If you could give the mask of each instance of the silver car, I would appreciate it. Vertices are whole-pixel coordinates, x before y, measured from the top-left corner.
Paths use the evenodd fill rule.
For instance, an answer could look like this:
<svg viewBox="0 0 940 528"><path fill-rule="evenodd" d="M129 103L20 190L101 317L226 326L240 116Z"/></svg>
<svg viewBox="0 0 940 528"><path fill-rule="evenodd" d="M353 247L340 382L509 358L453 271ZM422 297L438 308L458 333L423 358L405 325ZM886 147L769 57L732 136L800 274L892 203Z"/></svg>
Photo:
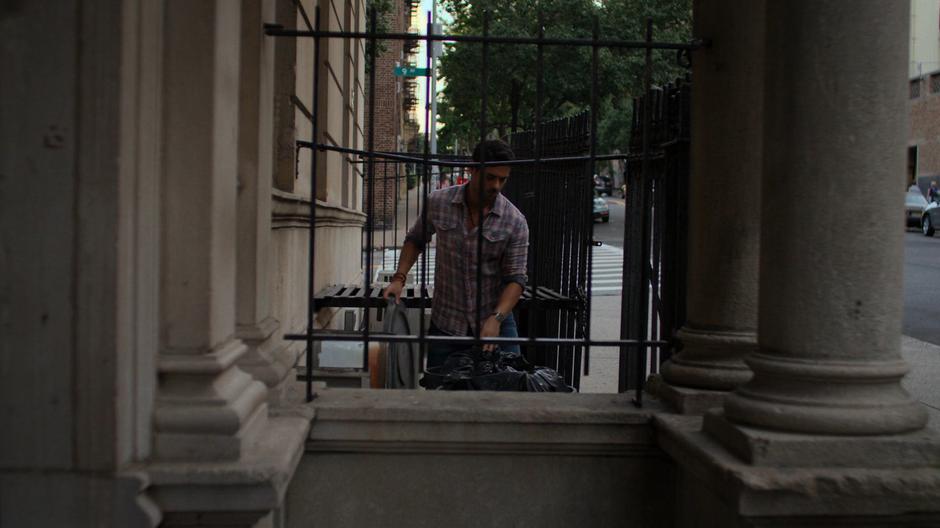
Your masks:
<svg viewBox="0 0 940 528"><path fill-rule="evenodd" d="M906 192L905 203L906 227L922 227L921 221L924 216L924 211L929 204L919 189L913 189Z"/></svg>
<svg viewBox="0 0 940 528"><path fill-rule="evenodd" d="M921 221L921 228L924 235L929 237L933 236L937 226L940 226L940 202L935 201L927 204L923 211Z"/></svg>

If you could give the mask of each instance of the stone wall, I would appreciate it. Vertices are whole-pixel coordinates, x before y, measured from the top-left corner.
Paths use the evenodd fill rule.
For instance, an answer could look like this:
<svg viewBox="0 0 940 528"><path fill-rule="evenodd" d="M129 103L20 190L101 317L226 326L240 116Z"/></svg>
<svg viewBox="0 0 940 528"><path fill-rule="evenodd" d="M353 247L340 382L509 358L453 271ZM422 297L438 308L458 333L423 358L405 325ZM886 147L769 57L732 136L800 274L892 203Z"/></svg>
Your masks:
<svg viewBox="0 0 940 528"><path fill-rule="evenodd" d="M656 445L651 416L660 408L655 403L643 409L635 409L628 395L469 393L329 389L321 391L314 405L317 414L308 439L305 453L287 495L285 524L292 528L318 527L533 526L672 526L674 465Z"/></svg>
<svg viewBox="0 0 940 528"><path fill-rule="evenodd" d="M156 380L154 365L157 347L157 236L152 227L158 215L160 168L160 62L162 25L161 2L119 2L37 1L9 3L0 8L0 209L0 526L148 526L158 524L161 515L146 495L146 478L128 468L152 455L152 414Z"/></svg>
<svg viewBox="0 0 940 528"><path fill-rule="evenodd" d="M281 334L303 331L306 327L308 270L308 246L311 176L311 149L301 149L296 164L278 164L276 181L293 183L289 188L279 184L272 197L273 316L281 322ZM330 284L359 282L361 278L360 232L366 218L361 211L362 195L362 164L350 163L351 157L334 152L320 151L317 160L317 216L314 284L316 291ZM356 149L363 146L363 125L365 98L364 41L349 39L320 39L320 65L317 104L319 141L326 144ZM312 133L314 39L289 39L296 44L296 61L293 74L279 77L284 83L294 83L287 97L293 102L295 127L292 141L311 139ZM316 8L320 6L320 25L323 30L363 31L365 26L365 4L363 0L305 0L302 4L311 24L315 23ZM316 327L335 327L336 310L324 310L317 316ZM306 22L298 9L294 12L296 27L305 27ZM296 342L291 345L295 352L303 349L303 343Z"/></svg>

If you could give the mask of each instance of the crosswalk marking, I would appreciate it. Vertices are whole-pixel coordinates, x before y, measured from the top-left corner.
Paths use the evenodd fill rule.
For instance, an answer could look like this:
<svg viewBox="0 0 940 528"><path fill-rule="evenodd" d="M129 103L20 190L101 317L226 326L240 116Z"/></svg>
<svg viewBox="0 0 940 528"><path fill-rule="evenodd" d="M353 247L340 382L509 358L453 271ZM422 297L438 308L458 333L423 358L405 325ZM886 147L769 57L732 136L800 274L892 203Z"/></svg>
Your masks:
<svg viewBox="0 0 940 528"><path fill-rule="evenodd" d="M622 278L623 250L613 246L604 245L593 248L592 261L592 295L619 295L622 289ZM385 267L384 271L390 275L395 270L400 253L398 249L386 249L381 260ZM427 277L428 285L433 287L436 250L432 245L427 252L428 272ZM424 255L421 255L409 274L416 284L420 282L424 261ZM378 273L374 279L378 281Z"/></svg>
<svg viewBox="0 0 940 528"><path fill-rule="evenodd" d="M594 296L619 295L622 290L622 277L623 251L619 248L607 245L593 247L592 260L591 291Z"/></svg>

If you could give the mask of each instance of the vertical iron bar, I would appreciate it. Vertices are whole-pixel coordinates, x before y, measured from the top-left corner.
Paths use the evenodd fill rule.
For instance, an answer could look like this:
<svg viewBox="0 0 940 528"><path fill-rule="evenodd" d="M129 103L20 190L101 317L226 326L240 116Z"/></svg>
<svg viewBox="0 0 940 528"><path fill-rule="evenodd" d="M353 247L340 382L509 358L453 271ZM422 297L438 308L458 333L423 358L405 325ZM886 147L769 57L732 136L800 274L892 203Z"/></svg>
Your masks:
<svg viewBox="0 0 940 528"><path fill-rule="evenodd" d="M576 270L573 264L572 248L573 244L569 224L571 224L571 212L566 208L560 215L560 230L562 234L561 247L561 266L562 287L569 297L577 297L577 283L574 276ZM570 172L570 163L559 170L559 178L562 183L561 187L562 197L572 196L569 188ZM555 347L552 365L561 372L563 359L568 356L570 349L569 345ZM571 311L566 311L558 314L559 333L561 337L570 337L569 332ZM558 130L563 122L559 121L553 126L552 135L552 142L565 131ZM564 154L568 151L555 147L553 154ZM566 376L566 381L571 381L570 377Z"/></svg>
<svg viewBox="0 0 940 528"><path fill-rule="evenodd" d="M425 122L422 172L421 176L424 186L423 200L424 206L419 209L422 219L422 239L426 241L421 257L421 276L419 285L422 304L419 315L420 321L418 336L424 336L425 320L425 302L428 297L427 292L430 243L427 239L427 220L430 190L429 169L430 151L429 147L430 139L430 78L425 78ZM431 59L433 42L431 36L433 29L433 18L430 10L427 14L427 21L425 41L426 55L426 68L429 73L434 74L431 70ZM422 193L420 192L422 180L415 187L419 189L419 205ZM426 355L426 345L422 342L422 355Z"/></svg>
<svg viewBox="0 0 940 528"><path fill-rule="evenodd" d="M541 110L544 95L543 90L543 69L544 47L541 41L544 37L544 20L543 13L539 9L538 16L538 35L536 73L537 78L534 132L534 157L535 161L532 169L530 181L535 182L540 172L543 143L542 139ZM538 275L537 271L539 263L536 259L528 258L534 264L529 271L530 277L532 282L530 286L532 291L530 305L528 312L529 326L528 330L530 342L534 343L538 329L536 325L536 317L540 309L538 297ZM539 223L542 219L542 199L543 193L540 188L536 186L536 220L535 225L530 227L529 246L529 255L538 255L537 250L539 246L534 246L533 242L537 242L540 231ZM535 346L531 345L526 348L530 360L534 359Z"/></svg>
<svg viewBox="0 0 940 528"><path fill-rule="evenodd" d="M628 194L625 198L625 211L623 237L624 256L622 266L623 284L621 302L620 338L635 337L636 288L640 285L636 267L638 247L636 243L638 232L638 215L641 211L638 200L641 193L639 191L641 175L636 166L636 161L628 160L626 174L629 179ZM618 392L625 392L628 388L634 365L627 353L632 348L622 345L619 350L619 363ZM630 151L636 150L636 138L642 134L641 113L639 105L641 98L632 98Z"/></svg>
<svg viewBox="0 0 940 528"><path fill-rule="evenodd" d="M588 171L587 177L588 195L586 215L590 228L589 232L587 258L586 323L585 340L589 342L591 333L593 268L594 230L593 207L593 175L596 168L596 156L598 109L598 87L599 49L598 45L599 35L599 19L595 16L594 21L592 51L592 62L591 66L592 76L590 113L590 145ZM588 376L590 360L590 345L586 345L584 352L584 373ZM580 372L580 365L575 365L576 372ZM579 389L579 383L575 387Z"/></svg>
<svg viewBox="0 0 940 528"><path fill-rule="evenodd" d="M370 25L368 29L369 36L370 56L369 80L370 84L369 107L370 120L368 134L368 165L369 199L367 205L367 244L366 267L364 271L364 288L363 295L365 303L364 316L363 351L363 370L368 372L368 356L370 332L371 304L370 300L371 292L371 279L373 256L374 206L375 184L375 164L374 141L375 107L375 72L377 47L376 34L377 11L374 7L370 14Z"/></svg>
<svg viewBox="0 0 940 528"><path fill-rule="evenodd" d="M478 206L477 237L476 282L476 302L474 308L474 321L475 337L480 339L482 329L480 317L482 298L482 269L483 265L482 258L484 218L484 199L483 186L486 176L486 168L484 164L486 157L485 148L480 148L481 156L478 175ZM489 10L484 10L483 29L481 80L481 97L480 140L481 144L486 140L488 92L488 61L489 43L487 39L489 27Z"/></svg>
<svg viewBox="0 0 940 528"><path fill-rule="evenodd" d="M399 212L400 172L401 163L395 163L395 183L393 211L394 217L392 224L393 228L393 247L400 252L400 249L398 243L398 216ZM392 258L395 264L397 265L398 259L394 257L394 251Z"/></svg>
<svg viewBox="0 0 940 528"><path fill-rule="evenodd" d="M663 239L663 229L665 214L666 196L664 186L668 164L668 158L657 161L657 169L652 177L653 189L652 199L653 207L651 234L651 286L652 308L650 319L650 340L659 340L662 336L661 325L663 308L661 282ZM671 87L667 86L658 98L656 110L659 134L657 141L661 143L671 138L664 136L670 130L669 123L669 110ZM649 362L650 373L657 373L660 349L650 349Z"/></svg>
<svg viewBox="0 0 940 528"><path fill-rule="evenodd" d="M318 141L318 98L320 37L314 37L313 94L311 115L312 125L311 174L308 250L308 299L306 343L305 357L306 363L306 401L311 402L316 396L313 391L313 342L315 303L315 260L316 238L316 201L318 180L317 175L317 162L318 158L316 145ZM320 28L320 10L318 6L315 15L315 27L318 32Z"/></svg>
<svg viewBox="0 0 940 528"><path fill-rule="evenodd" d="M640 331L636 338L640 341L637 356L637 363L635 395L635 405L641 408L643 396L642 392L646 370L646 364L648 317L650 286L649 270L650 250L649 230L650 212L647 206L647 188L650 183L650 149L652 62L652 48L648 45L652 43L653 27L652 18L647 18L646 25L646 41L644 73L644 90L642 147L643 151L642 164L642 181L640 198L642 211L641 230L642 251L641 256L642 263L641 270L641 286L640 290L641 300L639 304Z"/></svg>
<svg viewBox="0 0 940 528"><path fill-rule="evenodd" d="M383 229L382 238L382 246L383 250L382 257L382 267L383 271L387 269L387 259L386 255L387 245L388 219L388 191L389 171L388 169L389 161L384 159L382 174L383 174L382 181L383 198L382 203L382 214L383 218L382 225Z"/></svg>

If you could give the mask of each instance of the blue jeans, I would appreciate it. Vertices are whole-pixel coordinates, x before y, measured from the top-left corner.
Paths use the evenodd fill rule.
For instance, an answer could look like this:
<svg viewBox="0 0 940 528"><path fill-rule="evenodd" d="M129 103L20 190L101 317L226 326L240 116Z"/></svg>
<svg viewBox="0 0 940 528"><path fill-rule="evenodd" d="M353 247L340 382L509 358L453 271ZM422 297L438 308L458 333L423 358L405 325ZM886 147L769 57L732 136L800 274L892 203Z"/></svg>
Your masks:
<svg viewBox="0 0 940 528"><path fill-rule="evenodd" d="M466 349L465 345L458 343L428 343L427 366L429 368L442 365L450 354L454 352ZM500 329L499 337L514 338L518 337L518 329L512 313L510 312L501 324ZM431 322L427 335L436 336L442 336L449 335L438 328ZM500 349L509 352L520 353L520 346L516 344L509 345L500 345ZM472 329L468 329L468 335L473 335Z"/></svg>

